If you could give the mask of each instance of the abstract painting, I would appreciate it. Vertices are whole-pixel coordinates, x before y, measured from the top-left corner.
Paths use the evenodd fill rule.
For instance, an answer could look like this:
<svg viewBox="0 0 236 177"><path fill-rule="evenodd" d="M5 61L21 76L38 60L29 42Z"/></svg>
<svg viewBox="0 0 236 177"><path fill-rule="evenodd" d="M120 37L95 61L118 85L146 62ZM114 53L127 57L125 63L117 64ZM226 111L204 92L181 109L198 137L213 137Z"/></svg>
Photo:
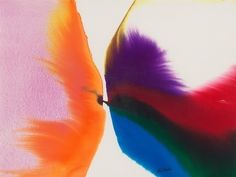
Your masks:
<svg viewBox="0 0 236 177"><path fill-rule="evenodd" d="M89 176L94 177L109 176L146 177L150 176L165 177L236 177L236 70L236 0L153 0L113 1L77 0L23 1L3 0L0 3L0 93L0 175L4 177L82 177Z"/></svg>

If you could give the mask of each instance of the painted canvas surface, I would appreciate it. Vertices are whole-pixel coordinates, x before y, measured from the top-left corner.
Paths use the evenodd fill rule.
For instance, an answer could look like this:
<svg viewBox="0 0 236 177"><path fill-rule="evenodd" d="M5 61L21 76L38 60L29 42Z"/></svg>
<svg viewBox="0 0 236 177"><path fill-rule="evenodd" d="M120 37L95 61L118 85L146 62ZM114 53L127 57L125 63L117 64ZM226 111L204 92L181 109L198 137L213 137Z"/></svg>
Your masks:
<svg viewBox="0 0 236 177"><path fill-rule="evenodd" d="M27 1L1 0L0 6L0 177L83 177L87 176L94 177L147 177L151 176L166 177L236 177L236 67L236 0L124 0L120 1L70 0Z"/></svg>

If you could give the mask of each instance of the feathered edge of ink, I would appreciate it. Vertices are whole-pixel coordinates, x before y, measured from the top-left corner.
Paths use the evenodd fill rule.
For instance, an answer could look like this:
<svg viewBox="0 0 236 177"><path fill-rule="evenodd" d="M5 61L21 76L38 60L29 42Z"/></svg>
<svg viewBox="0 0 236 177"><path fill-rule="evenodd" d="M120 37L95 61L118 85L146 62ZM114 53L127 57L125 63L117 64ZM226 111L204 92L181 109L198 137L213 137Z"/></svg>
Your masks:
<svg viewBox="0 0 236 177"><path fill-rule="evenodd" d="M166 58L166 52L159 47L154 41L142 34L136 30L129 30L126 35L122 32L115 38L118 40L112 40L108 50L107 55L106 71L105 75L107 87L109 89L120 85L127 84L139 86L152 89L157 89L160 91L176 95L181 95L185 93L184 90L185 86L180 81L174 74L168 66L168 62Z"/></svg>

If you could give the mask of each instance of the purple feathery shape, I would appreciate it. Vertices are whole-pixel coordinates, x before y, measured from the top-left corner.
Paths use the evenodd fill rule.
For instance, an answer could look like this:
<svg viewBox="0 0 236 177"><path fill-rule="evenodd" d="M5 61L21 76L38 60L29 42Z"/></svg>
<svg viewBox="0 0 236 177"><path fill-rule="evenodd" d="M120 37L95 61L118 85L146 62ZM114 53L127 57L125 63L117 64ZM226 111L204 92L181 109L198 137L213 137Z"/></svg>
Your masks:
<svg viewBox="0 0 236 177"><path fill-rule="evenodd" d="M131 31L126 35L122 33L118 43L113 40L110 46L107 58L108 64L107 62L105 77L108 91L112 88L123 85L133 85L145 88L149 88L153 90L157 90L168 93L176 95L180 95L184 94L184 86L168 67L168 63L165 57L165 51L161 49L156 43L147 37L141 34L135 30L136 31Z"/></svg>

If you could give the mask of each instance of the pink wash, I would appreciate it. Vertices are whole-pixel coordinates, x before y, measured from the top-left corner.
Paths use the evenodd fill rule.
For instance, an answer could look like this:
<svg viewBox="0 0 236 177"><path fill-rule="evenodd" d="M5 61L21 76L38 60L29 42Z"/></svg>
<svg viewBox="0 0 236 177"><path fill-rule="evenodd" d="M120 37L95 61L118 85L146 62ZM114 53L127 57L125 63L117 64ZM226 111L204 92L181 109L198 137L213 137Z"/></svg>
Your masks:
<svg viewBox="0 0 236 177"><path fill-rule="evenodd" d="M27 118L34 117L44 119L49 118L52 120L59 119L67 117L68 113L66 107L66 101L64 93L61 87L43 66L35 59L39 57L47 57L46 46L46 38L47 22L50 11L55 6L55 0L19 0L15 1L11 0L1 0L0 3L0 169L13 169L31 166L35 163L35 159L29 154L22 150L21 150L14 145L15 141L15 129L25 127Z"/></svg>

